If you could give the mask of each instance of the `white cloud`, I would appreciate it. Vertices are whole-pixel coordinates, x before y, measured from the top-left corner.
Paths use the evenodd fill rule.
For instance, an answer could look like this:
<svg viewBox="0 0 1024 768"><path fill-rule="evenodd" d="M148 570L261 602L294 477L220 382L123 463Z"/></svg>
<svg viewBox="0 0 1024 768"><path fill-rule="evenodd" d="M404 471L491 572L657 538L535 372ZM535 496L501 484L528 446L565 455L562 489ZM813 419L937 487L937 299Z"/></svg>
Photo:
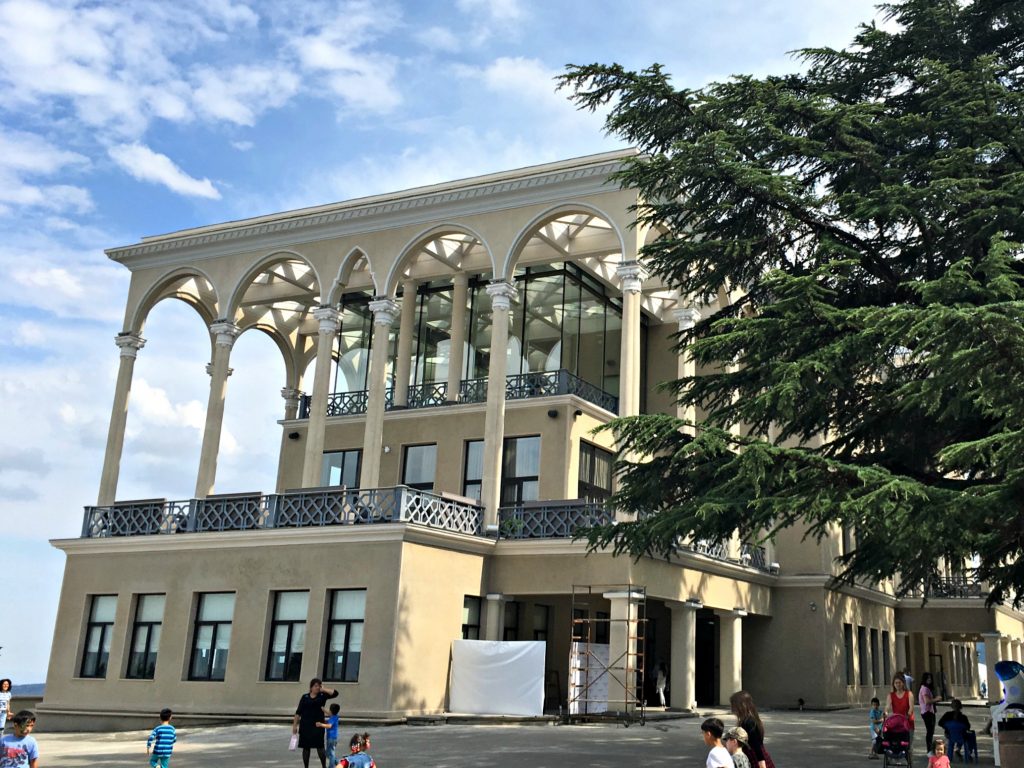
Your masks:
<svg viewBox="0 0 1024 768"><path fill-rule="evenodd" d="M46 331L42 325L38 323L30 321L24 321L15 326L11 341L15 346L32 348L37 347L41 347L47 339L47 335Z"/></svg>
<svg viewBox="0 0 1024 768"><path fill-rule="evenodd" d="M254 148L255 144L251 141L232 141L231 146L240 151L246 152Z"/></svg>
<svg viewBox="0 0 1024 768"><path fill-rule="evenodd" d="M108 154L119 166L140 181L146 181L164 185L170 190L179 194L220 200L220 193L208 178L197 179L190 176L181 169L167 156L156 152L139 143L117 145L109 149Z"/></svg>
<svg viewBox="0 0 1024 768"><path fill-rule="evenodd" d="M197 111L208 117L241 125L252 126L260 113L268 109L277 108L288 102L298 90L300 83L298 76L284 67L248 66L238 66L226 71L207 68L197 70L193 75L198 85L193 96Z"/></svg>
<svg viewBox="0 0 1024 768"><path fill-rule="evenodd" d="M73 211L81 213L91 210L93 203L90 193L85 188L67 184L40 184L35 179L41 176L51 176L69 167L77 171L88 166L88 159L81 154L59 148L37 134L26 132L0 129L0 200L7 215L13 214L16 209L37 208L53 211Z"/></svg>
<svg viewBox="0 0 1024 768"><path fill-rule="evenodd" d="M84 292L80 279L63 268L22 268L13 270L11 277L14 282L26 288L36 290L44 290L61 294L66 297L74 299L80 298Z"/></svg>
<svg viewBox="0 0 1024 768"><path fill-rule="evenodd" d="M448 28L439 26L432 26L419 31L414 34L415 39L427 48L440 51L451 52L457 51L461 46L459 38Z"/></svg>
<svg viewBox="0 0 1024 768"><path fill-rule="evenodd" d="M516 21L524 17L524 12L519 0L457 0L456 6L465 13L478 13L486 15L495 21L508 22Z"/></svg>

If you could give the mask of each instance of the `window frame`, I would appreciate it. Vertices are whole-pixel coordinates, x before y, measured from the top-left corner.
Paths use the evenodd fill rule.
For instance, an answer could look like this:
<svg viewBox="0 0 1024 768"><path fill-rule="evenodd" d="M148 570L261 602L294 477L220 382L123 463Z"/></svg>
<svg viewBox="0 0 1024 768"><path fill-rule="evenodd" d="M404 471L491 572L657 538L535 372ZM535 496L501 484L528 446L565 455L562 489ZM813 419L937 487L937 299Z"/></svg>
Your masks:
<svg viewBox="0 0 1024 768"><path fill-rule="evenodd" d="M499 506L506 506L517 505L527 501L537 500L524 498L523 492L525 484L531 482L536 484L538 498L540 487L540 477L539 473L542 462L541 458L542 438L541 434L531 434L506 437L504 438L502 448L501 476L499 501ZM515 475L511 477L507 476L505 470L509 444L514 441L536 439L538 459L537 466L538 475ZM511 488L515 488L514 500L509 500L507 492Z"/></svg>
<svg viewBox="0 0 1024 768"><path fill-rule="evenodd" d="M532 633L534 641L547 641L550 633L551 613L551 605L534 603L533 608L533 622ZM543 611L544 621L542 630L537 627L537 618L539 610Z"/></svg>
<svg viewBox="0 0 1024 768"><path fill-rule="evenodd" d="M349 448L337 450L324 451L322 457L321 484L323 487L352 488L358 488L361 474L362 462L362 448ZM327 456L342 454L341 474L343 479L344 473L344 468L347 461L345 454L356 454L355 471L356 483L351 486L341 483L334 485L330 484L329 468L327 464Z"/></svg>
<svg viewBox="0 0 1024 768"><path fill-rule="evenodd" d="M206 682L223 682L226 678L227 664L230 657L230 634L233 621L236 593L232 592L203 592L198 594L187 678L189 681ZM210 595L232 595L232 617L231 621L200 619L205 598ZM196 656L200 631L206 627L212 627L209 647L210 651L205 675L195 675ZM214 662L218 638L224 626L228 627L229 637L227 655L224 665L224 677L214 677Z"/></svg>
<svg viewBox="0 0 1024 768"><path fill-rule="evenodd" d="M504 607L503 636L503 641L517 641L521 622L521 608L522 604L519 601L511 600L506 602ZM509 617L510 611L516 620L512 623L509 622Z"/></svg>
<svg viewBox="0 0 1024 768"><path fill-rule="evenodd" d="M862 625L858 625L857 630L857 643L858 673L857 678L859 686L867 686L869 683L869 670L870 664L869 653L869 649L867 641L867 628Z"/></svg>
<svg viewBox="0 0 1024 768"><path fill-rule="evenodd" d="M98 621L94 618L98 600L105 598L114 598L115 619L118 594L90 594L89 612L84 635L84 641L81 662L79 669L79 677L87 679L106 679L109 663L109 650L111 642L114 620L108 621ZM94 631L99 631L98 649L92 671L87 673L87 665L89 661L89 653L90 641ZM101 652L105 645L107 649L106 653ZM99 660L103 659L102 666Z"/></svg>
<svg viewBox="0 0 1024 768"><path fill-rule="evenodd" d="M155 678L155 669L158 655L159 637L156 642L157 649L153 649L153 630L158 627L162 629L163 617L166 607L166 593L145 593L136 596L135 613L130 640L128 647L128 658L125 673L125 679L151 680ZM140 611L146 597L164 597L165 601L160 621L143 621L139 619ZM153 655L152 671L147 675L145 669L139 673L133 673L134 659L136 653L135 649L140 630L145 630L146 634L145 647L142 657L148 661L149 657Z"/></svg>
<svg viewBox="0 0 1024 768"><path fill-rule="evenodd" d="M577 497L601 504L610 499L613 493L613 471L614 453L597 445L584 440L580 440L580 449ZM606 455L609 464L608 487L603 489L593 481L597 464L598 453ZM583 478L585 452L591 454L589 478ZM592 489L592 493L585 492Z"/></svg>
<svg viewBox="0 0 1024 768"><path fill-rule="evenodd" d="M849 623L843 623L845 669L846 683L848 687L855 685L854 655L853 642L853 625Z"/></svg>
<svg viewBox="0 0 1024 768"><path fill-rule="evenodd" d="M429 443L416 443L404 445L402 459L401 484L411 488L433 494L436 483L437 465L437 442L431 442ZM434 447L434 476L430 483L422 482L409 482L406 477L408 469L408 458L410 449L421 448Z"/></svg>
<svg viewBox="0 0 1024 768"><path fill-rule="evenodd" d="M481 630L482 600L479 596L465 595L463 603L462 639L467 640L477 640L481 639ZM472 614L471 607L475 604L476 611L476 623L472 623L467 620L472 618Z"/></svg>
<svg viewBox="0 0 1024 768"><path fill-rule="evenodd" d="M888 630L882 630L881 634L882 652L883 682L892 680L892 659L891 638Z"/></svg>
<svg viewBox="0 0 1024 768"><path fill-rule="evenodd" d="M303 648L298 654L298 661L293 674L289 676L289 670L292 666L292 656L295 655L292 646L296 625L302 625L304 629L308 624L309 590L279 590L273 592L273 602L269 634L267 646L267 656L264 674L264 680L270 682L298 682L301 678L301 670L302 662L305 652L305 642L307 635L303 632ZM307 617L301 620L291 619L277 619L281 596L289 594L302 594L306 596L306 607ZM273 647L278 628L287 626L284 652L285 659L283 671L280 676L272 676L271 671L275 652Z"/></svg>
<svg viewBox="0 0 1024 768"><path fill-rule="evenodd" d="M362 647L359 652L360 657L356 665L355 675L353 679L348 679L352 651L351 647L353 628L356 624L361 625L365 638L366 610L366 600L369 591L364 587L346 587L328 591L328 612L324 636L325 640L322 669L322 676L324 680L342 683L358 682L358 678L361 667ZM335 595L342 592L360 592L364 593L363 615L361 619L350 618L338 619L333 617ZM339 675L335 675L328 652L331 647L335 629L340 626L345 626L345 638Z"/></svg>

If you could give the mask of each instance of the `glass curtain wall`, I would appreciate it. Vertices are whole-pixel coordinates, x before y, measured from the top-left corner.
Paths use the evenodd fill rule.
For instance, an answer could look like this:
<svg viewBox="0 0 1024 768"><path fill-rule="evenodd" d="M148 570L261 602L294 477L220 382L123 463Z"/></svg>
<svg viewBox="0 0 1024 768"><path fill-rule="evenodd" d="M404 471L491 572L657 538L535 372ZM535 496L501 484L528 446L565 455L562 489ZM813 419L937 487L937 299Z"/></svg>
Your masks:
<svg viewBox="0 0 1024 768"><path fill-rule="evenodd" d="M434 282L418 286L416 317L412 350L414 355L410 369L410 386L447 381L451 351L451 323L453 311L452 298L452 286L450 282Z"/></svg>
<svg viewBox="0 0 1024 768"><path fill-rule="evenodd" d="M372 298L370 292L344 294L341 305L337 355L334 368L334 392L340 393L365 391L367 387L367 380L371 345L373 333L373 313L369 308L369 303ZM397 344L397 324L393 324L389 339L388 369L387 374L389 383L392 379L393 367Z"/></svg>

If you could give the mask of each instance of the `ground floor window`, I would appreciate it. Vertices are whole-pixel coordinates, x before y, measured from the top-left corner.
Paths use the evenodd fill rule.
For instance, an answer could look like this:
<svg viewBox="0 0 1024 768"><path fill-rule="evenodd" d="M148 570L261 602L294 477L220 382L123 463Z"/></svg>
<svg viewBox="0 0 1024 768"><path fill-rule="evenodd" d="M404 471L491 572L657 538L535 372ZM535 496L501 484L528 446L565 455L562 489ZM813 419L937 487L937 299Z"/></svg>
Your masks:
<svg viewBox="0 0 1024 768"><path fill-rule="evenodd" d="M104 678L106 675L112 631L115 615L117 595L95 595L91 597L88 623L86 628L85 641L80 672L80 677L97 678Z"/></svg>
<svg viewBox="0 0 1024 768"><path fill-rule="evenodd" d="M857 637L859 669L859 685L868 685L868 680L869 658L868 660L869 650L867 640L867 633L866 628L862 626L858 626L857 631Z"/></svg>
<svg viewBox="0 0 1024 768"><path fill-rule="evenodd" d="M301 665L304 649L309 592L304 591L284 591L275 593L266 671L266 679L272 681L298 681L300 677Z"/></svg>
<svg viewBox="0 0 1024 768"><path fill-rule="evenodd" d="M550 607L545 605L535 605L533 607L533 639L536 641L547 641L549 632Z"/></svg>
<svg viewBox="0 0 1024 768"><path fill-rule="evenodd" d="M358 680L363 639L366 598L366 589L345 589L331 591L328 625L326 653L323 678L331 681L354 682Z"/></svg>
<svg viewBox="0 0 1024 768"><path fill-rule="evenodd" d="M887 630L882 630L882 655L883 677L883 681L886 685L892 680L890 634Z"/></svg>
<svg viewBox="0 0 1024 768"><path fill-rule="evenodd" d="M855 684L854 673L853 646L853 626L847 623L843 625L844 637L844 651L845 671L846 685L851 686Z"/></svg>
<svg viewBox="0 0 1024 768"><path fill-rule="evenodd" d="M160 594L138 595L133 626L129 658L126 674L129 679L154 679L155 669L165 603L165 595Z"/></svg>
<svg viewBox="0 0 1024 768"><path fill-rule="evenodd" d="M234 593L200 593L198 602L189 671L189 680L224 681L230 644L235 596Z"/></svg>
<svg viewBox="0 0 1024 768"><path fill-rule="evenodd" d="M480 639L481 616L481 598L474 596L464 596L462 627L462 639L475 640Z"/></svg>
<svg viewBox="0 0 1024 768"><path fill-rule="evenodd" d="M321 483L324 486L343 486L349 488L358 488L362 451L357 449L338 451L326 452L323 459Z"/></svg>
<svg viewBox="0 0 1024 768"><path fill-rule="evenodd" d="M514 641L518 640L521 604L517 601L507 601L504 607L504 623L503 640L508 641Z"/></svg>

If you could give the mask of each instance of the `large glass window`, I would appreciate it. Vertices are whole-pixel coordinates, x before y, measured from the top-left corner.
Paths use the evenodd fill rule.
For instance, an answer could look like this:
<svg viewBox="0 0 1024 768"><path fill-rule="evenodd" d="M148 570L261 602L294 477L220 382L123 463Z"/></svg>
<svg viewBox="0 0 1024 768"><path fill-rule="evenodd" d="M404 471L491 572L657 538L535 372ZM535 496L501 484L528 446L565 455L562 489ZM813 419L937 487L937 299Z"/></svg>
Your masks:
<svg viewBox="0 0 1024 768"><path fill-rule="evenodd" d="M609 451L600 448L587 442L581 441L580 448L578 496L589 501L602 502L610 498L612 491L612 474L613 454Z"/></svg>
<svg viewBox="0 0 1024 768"><path fill-rule="evenodd" d="M859 670L859 684L863 686L868 684L869 658L869 652L866 627L858 626L857 631L857 638Z"/></svg>
<svg viewBox="0 0 1024 768"><path fill-rule="evenodd" d="M891 661L891 657L890 634L887 630L882 630L882 647L883 675L882 679L884 683L892 680Z"/></svg>
<svg viewBox="0 0 1024 768"><path fill-rule="evenodd" d="M199 595L189 673L189 680L224 681L230 643L235 597L234 593L203 593Z"/></svg>
<svg viewBox="0 0 1024 768"><path fill-rule="evenodd" d="M326 655L323 675L324 679L332 681L353 682L358 680L363 638L366 598L366 590L358 589L332 590L328 625Z"/></svg>
<svg viewBox="0 0 1024 768"><path fill-rule="evenodd" d="M429 492L433 492L436 469L436 444L406 446L403 464L403 484L412 488Z"/></svg>
<svg viewBox="0 0 1024 768"><path fill-rule="evenodd" d="M355 449L343 451L325 452L323 459L321 485L326 486L344 486L348 488L357 488L359 484L359 478L361 459L361 449Z"/></svg>
<svg viewBox="0 0 1024 768"><path fill-rule="evenodd" d="M450 283L441 284L429 283L418 287L416 320L414 329L413 350L414 355L410 369L410 385L447 381L450 355L450 346L452 311L452 287Z"/></svg>
<svg viewBox="0 0 1024 768"><path fill-rule="evenodd" d="M338 393L363 391L367 389L367 379L373 334L373 314L369 307L371 295L366 292L344 294L341 305L337 357L334 371L335 375L334 391ZM397 329L393 328L389 335L388 369L387 374L390 382L397 343Z"/></svg>
<svg viewBox="0 0 1024 768"><path fill-rule="evenodd" d="M483 457L484 441L480 440L466 442L464 481L463 486L463 495L477 500L481 499L482 488Z"/></svg>
<svg viewBox="0 0 1024 768"><path fill-rule="evenodd" d="M85 642L80 673L80 677L102 678L106 676L112 630L115 615L117 595L95 595L91 597L89 617L86 629Z"/></svg>
<svg viewBox="0 0 1024 768"><path fill-rule="evenodd" d="M275 593L266 671L266 679L272 681L296 681L300 679L301 666L304 649L309 592L304 591L284 591Z"/></svg>
<svg viewBox="0 0 1024 768"><path fill-rule="evenodd" d="M851 624L844 623L843 627L844 637L844 650L845 672L846 685L851 686L855 683L854 671L853 642L853 628Z"/></svg>
<svg viewBox="0 0 1024 768"><path fill-rule="evenodd" d="M165 595L160 594L138 595L126 676L132 679L154 679L155 669L165 603Z"/></svg>
<svg viewBox="0 0 1024 768"><path fill-rule="evenodd" d="M505 438L503 451L502 472L501 505L506 505L539 499L540 436Z"/></svg>
<svg viewBox="0 0 1024 768"><path fill-rule="evenodd" d="M545 641L548 639L550 616L550 606L535 604L533 607L533 639L536 641Z"/></svg>
<svg viewBox="0 0 1024 768"><path fill-rule="evenodd" d="M521 608L521 604L517 601L507 601L504 607L504 622L503 641L518 641Z"/></svg>
<svg viewBox="0 0 1024 768"><path fill-rule="evenodd" d="M480 597L474 596L465 596L464 600L462 620L462 639L475 640L480 639L481 617L481 601Z"/></svg>

